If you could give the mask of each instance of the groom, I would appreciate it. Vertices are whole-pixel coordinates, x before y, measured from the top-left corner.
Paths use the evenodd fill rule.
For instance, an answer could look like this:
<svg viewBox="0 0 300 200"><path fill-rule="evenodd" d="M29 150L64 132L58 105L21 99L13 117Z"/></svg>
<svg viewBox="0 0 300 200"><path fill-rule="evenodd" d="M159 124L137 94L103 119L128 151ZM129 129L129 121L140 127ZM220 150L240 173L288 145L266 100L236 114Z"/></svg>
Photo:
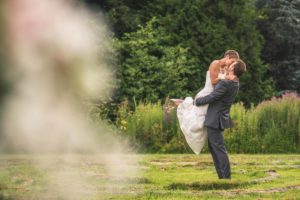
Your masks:
<svg viewBox="0 0 300 200"><path fill-rule="evenodd" d="M239 78L246 70L246 65L242 60L238 60L229 66L227 74L225 80L220 80L215 87L213 92L206 96L198 98L195 103L197 107L205 104L209 104L204 124L207 126L208 140L208 147L212 155L215 167L217 172L220 179L230 179L231 177L230 165L228 157L226 148L224 143L224 139L223 132L225 128L231 128L233 125L230 116L230 108L234 101L239 89Z"/></svg>

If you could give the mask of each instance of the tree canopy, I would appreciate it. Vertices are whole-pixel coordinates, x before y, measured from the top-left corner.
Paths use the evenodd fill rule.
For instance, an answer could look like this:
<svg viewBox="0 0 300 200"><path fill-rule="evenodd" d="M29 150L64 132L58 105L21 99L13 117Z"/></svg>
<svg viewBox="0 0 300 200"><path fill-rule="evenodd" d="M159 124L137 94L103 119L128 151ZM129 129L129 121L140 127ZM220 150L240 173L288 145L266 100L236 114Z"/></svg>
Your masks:
<svg viewBox="0 0 300 200"><path fill-rule="evenodd" d="M261 12L261 16L258 22L258 27L266 41L262 53L262 57L264 61L270 65L269 73L275 81L277 90L296 90L300 93L300 56L298 52L300 51L300 0L277 0L273 1L269 0L257 0L256 5L257 9Z"/></svg>
<svg viewBox="0 0 300 200"><path fill-rule="evenodd" d="M261 57L261 52L264 41L262 36L257 28L256 21L259 16L252 0L233 1L229 0L216 1L202 0L189 0L185 1L167 0L156 0L154 1L145 1L138 5L134 5L132 1L119 1L118 6L116 1L108 1L100 5L113 24L114 29L121 44L119 49L121 56L119 69L121 74L120 89L121 98L134 96L139 100L147 99L147 95L139 95L142 93L148 93L151 89L151 96L150 100L157 100L171 94L181 98L188 94L193 95L204 86L206 72L210 63L215 59L219 59L227 49L236 49L240 54L242 59L247 63L248 71L241 81L241 88L238 99L248 104L253 103L257 103L273 95L273 83L266 75L268 65L262 62ZM184 67L184 72L179 70L177 77L165 76L166 68L170 69L169 64L176 70L177 65L171 64L178 62L170 54L166 57L166 51L179 47L185 50L183 57L186 57L186 61L180 60ZM147 80L158 76L162 73L165 81L155 81ZM149 24L154 17L156 26L149 30ZM171 92L172 84L177 84L173 93ZM143 77L144 81L139 81L137 77ZM130 12L122 12L125 8L130 10ZM152 34L152 40L146 34ZM143 83L132 83L132 80ZM115 15L114 13L123 13L122 15ZM123 21L121 20L134 18L134 20L127 20ZM183 77L181 81L177 81L179 77ZM166 88L165 83L171 83ZM156 53L152 53L155 48ZM151 75L148 73L152 70Z"/></svg>

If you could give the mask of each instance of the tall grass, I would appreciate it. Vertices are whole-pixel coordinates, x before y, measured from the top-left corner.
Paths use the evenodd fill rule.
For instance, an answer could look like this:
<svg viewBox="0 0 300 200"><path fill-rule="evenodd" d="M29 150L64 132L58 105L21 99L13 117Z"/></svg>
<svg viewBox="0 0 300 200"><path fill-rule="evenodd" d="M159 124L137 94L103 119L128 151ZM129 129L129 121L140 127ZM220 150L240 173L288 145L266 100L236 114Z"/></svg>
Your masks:
<svg viewBox="0 0 300 200"><path fill-rule="evenodd" d="M265 101L255 107L253 105L250 109L246 109L241 103L234 104L231 109L231 116L234 123L234 128L225 130L225 140L227 148L231 153L300 153L300 99L295 96L285 96L282 98ZM191 152L185 141L180 129L176 115L176 111L173 109L166 110L160 102L156 103L140 103L136 105L133 111L130 110L126 101L119 108L117 124L118 128L126 135L130 137L133 145L142 152L180 153L185 152ZM203 151L207 151L207 146Z"/></svg>
<svg viewBox="0 0 300 200"><path fill-rule="evenodd" d="M166 116L164 113L165 111L162 106L160 102L156 103L140 103L137 105L135 105L134 111L130 111L129 107L127 102L124 102L119 109L117 124L120 129L131 139L132 143L139 151L144 152L158 152L163 153L167 152L170 153L175 152L187 152L185 141L181 132L179 126L176 116L176 113L174 109L170 109Z"/></svg>
<svg viewBox="0 0 300 200"><path fill-rule="evenodd" d="M278 99L275 98L269 101L264 101L256 107L246 111L244 107L240 104L235 104L232 108L231 115L235 123L235 127L226 131L225 135L228 147L231 151L239 153L281 153L300 152L300 99L295 96L291 95Z"/></svg>

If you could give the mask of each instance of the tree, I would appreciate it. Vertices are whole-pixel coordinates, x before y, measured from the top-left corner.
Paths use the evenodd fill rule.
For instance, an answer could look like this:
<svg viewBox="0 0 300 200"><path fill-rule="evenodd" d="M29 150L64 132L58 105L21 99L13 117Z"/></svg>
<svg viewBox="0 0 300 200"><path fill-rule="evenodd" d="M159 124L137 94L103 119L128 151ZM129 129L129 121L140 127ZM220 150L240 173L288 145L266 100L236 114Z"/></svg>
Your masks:
<svg viewBox="0 0 300 200"><path fill-rule="evenodd" d="M258 21L258 27L264 37L266 42L262 53L262 57L265 62L270 64L269 74L272 76L276 84L276 90L296 90L300 93L300 57L299 53L300 49L300 0L257 0L256 6L261 13L260 19Z"/></svg>
<svg viewBox="0 0 300 200"><path fill-rule="evenodd" d="M185 1L167 0L154 1L148 8L153 15L157 16L161 25L171 37L171 45L179 44L188 49L187 58L194 61L188 66L188 70L194 72L187 78L190 80L186 89L189 91L196 91L203 86L206 72L211 61L215 59L220 58L227 49L235 49L240 53L241 57L247 64L248 70L241 80L241 87L237 101L242 101L249 105L251 103L257 103L265 99L270 98L273 94L273 85L272 80L266 77L267 65L263 63L260 57L263 42L263 39L256 27L256 23L257 13L251 0L243 0L239 1L229 0L216 1L208 0L189 0Z"/></svg>
<svg viewBox="0 0 300 200"><path fill-rule="evenodd" d="M248 67L248 72L242 77L238 101L242 101L249 105L251 103L257 103L265 99L270 98L273 94L273 81L266 76L268 65L264 64L260 58L262 47L264 40L256 26L256 22L258 14L252 0L223 0L219 1L213 0L188 0L184 1L172 0L144 0L140 1L126 0L121 1L113 0L98 3L113 24L114 29L119 40L124 42L125 47L121 47L120 74L119 79L125 85L120 87L119 94L124 95L132 94L129 90L141 91L138 93L140 94L150 90L145 88L155 88L159 85L149 80L143 82L143 87L134 83L129 83L126 78L127 74L122 71L131 68L137 68L142 65L151 71L153 70L152 64L159 62L164 62L158 55L154 63L152 51L146 49L155 46L160 49L181 48L185 50L184 56L189 63L185 66L186 69L184 77L187 82L183 84L180 83L181 88L175 91L183 91L175 96L179 96L187 93L194 94L204 86L206 72L211 61L220 58L227 49L234 49L238 51ZM138 43L136 39L142 37L140 32L139 25L143 27L154 17L157 19L154 31L157 39L147 43ZM150 99L163 98L161 94L156 94ZM173 53L169 53L168 59L177 58ZM130 61L130 67L125 67L124 62L128 63ZM133 48L136 43L143 46L139 49L137 46ZM147 95L138 95L143 99ZM144 35L142 40L149 40ZM146 78L152 79L149 74ZM85 0L95 2L97 0ZM168 91L165 95L171 94ZM132 57L136 54L137 58ZM167 55L165 50L164 55Z"/></svg>
<svg viewBox="0 0 300 200"><path fill-rule="evenodd" d="M80 0L91 8L96 11L100 10L104 12L106 17L108 18L108 21L111 25L114 32L118 38L122 37L126 33L133 32L137 30L139 25L145 25L153 16L149 15L145 10L150 2L153 0Z"/></svg>
<svg viewBox="0 0 300 200"><path fill-rule="evenodd" d="M151 19L145 27L140 26L138 31L130 33L126 33L119 43L120 58L118 78L119 82L119 95L117 96L131 98L133 97L137 100L146 100L154 102L163 99L167 96L174 97L182 97L188 94L188 91L183 89L188 82L187 77L187 66L190 62L186 56L186 49L179 46L172 46L168 45L169 35L159 26L156 18Z"/></svg>

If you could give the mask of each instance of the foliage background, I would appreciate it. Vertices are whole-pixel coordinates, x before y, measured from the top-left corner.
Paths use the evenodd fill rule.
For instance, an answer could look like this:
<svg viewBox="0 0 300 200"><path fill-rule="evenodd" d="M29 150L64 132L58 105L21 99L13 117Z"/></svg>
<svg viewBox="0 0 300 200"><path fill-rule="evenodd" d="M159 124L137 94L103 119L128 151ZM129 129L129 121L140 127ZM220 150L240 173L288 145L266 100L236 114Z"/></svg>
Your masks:
<svg viewBox="0 0 300 200"><path fill-rule="evenodd" d="M237 101L242 101L246 104L257 103L269 98L274 94L273 82L267 75L267 64L262 61L261 52L264 42L263 37L259 31L256 24L259 14L252 0L234 1L222 0L224 1L192 0L184 1L164 0L162 1L142 1L136 5L134 1L105 1L98 5L104 10L110 21L118 39L119 60L118 71L119 88L115 97L119 100L134 97L138 100L149 100L153 102L163 100L166 96L179 97L183 98L188 95L194 95L203 85L209 64L215 59L219 59L227 49L236 49L248 66L248 72L241 81L241 89ZM175 76L170 70L178 71Z"/></svg>
<svg viewBox="0 0 300 200"><path fill-rule="evenodd" d="M221 58L227 49L234 49L238 51L241 58L247 63L247 73L242 77L240 90L234 106L231 112L237 123L235 128L226 132L228 148L234 152L250 153L279 152L299 152L299 141L300 127L299 112L300 108L297 93L293 100L274 100L267 102L275 95L280 95L284 91L300 92L300 54L300 2L296 0L185 0L79 0L84 4L92 9L108 22L114 35L114 46L116 51L106 57L115 65L116 88L111 99L89 102L95 121L106 120L137 144L137 148L143 152L189 152L177 123L174 122L174 116L171 117L174 123L165 123L163 107L166 98L183 98L187 96L193 96L204 86L206 71L213 60ZM4 73L0 73L0 102L10 90ZM1 47L0 54L2 60L0 66L2 72L5 64L1 51L6 49ZM2 33L2 22L0 28L0 37Z"/></svg>

